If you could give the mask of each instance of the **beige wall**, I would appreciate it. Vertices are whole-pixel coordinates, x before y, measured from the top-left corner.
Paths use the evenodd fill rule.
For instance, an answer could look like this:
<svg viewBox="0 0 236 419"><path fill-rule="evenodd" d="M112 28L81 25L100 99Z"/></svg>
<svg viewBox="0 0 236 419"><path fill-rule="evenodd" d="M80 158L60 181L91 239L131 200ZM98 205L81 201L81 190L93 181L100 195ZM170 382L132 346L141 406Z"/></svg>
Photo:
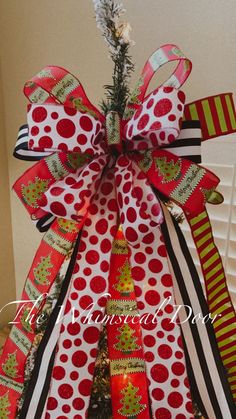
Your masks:
<svg viewBox="0 0 236 419"><path fill-rule="evenodd" d="M91 0L0 0L1 36L2 73L6 131L4 136L7 150L6 155L1 142L1 151L4 161L5 180L8 160L9 181L11 186L15 180L30 164L11 158L18 126L26 121L26 101L21 93L24 82L47 64L54 64L63 66L78 75L92 101L97 104L103 95L102 86L111 80L111 63L107 57L107 50L96 27ZM235 90L236 66L235 44L236 34L236 9L235 0L124 0L127 11L126 19L130 21L133 28L132 36L136 43L132 50L133 57L136 64L136 79L140 69L151 52L163 43L171 42L178 44L192 60L194 64L191 81L187 82L185 90L189 100L223 91L231 91ZM36 231L22 206L13 194L11 194L11 207L14 248L14 258L16 277L16 288L19 293L41 236ZM12 267L11 252L6 257L6 264ZM8 187L5 186L4 197L8 199ZM2 280L5 285L6 279L4 272ZM158 77L154 82L158 84Z"/></svg>
<svg viewBox="0 0 236 419"><path fill-rule="evenodd" d="M13 253L12 236L11 219L10 196L8 172L8 163L5 140L5 125L4 121L5 117L4 112L4 100L2 92L2 88L1 71L0 72L0 142L1 146L0 159L0 194L1 198L0 211L0 278L0 308L3 308L6 303L15 299L15 281L14 264ZM2 324L6 323L12 315L14 311L14 305L2 310L0 314L0 329Z"/></svg>

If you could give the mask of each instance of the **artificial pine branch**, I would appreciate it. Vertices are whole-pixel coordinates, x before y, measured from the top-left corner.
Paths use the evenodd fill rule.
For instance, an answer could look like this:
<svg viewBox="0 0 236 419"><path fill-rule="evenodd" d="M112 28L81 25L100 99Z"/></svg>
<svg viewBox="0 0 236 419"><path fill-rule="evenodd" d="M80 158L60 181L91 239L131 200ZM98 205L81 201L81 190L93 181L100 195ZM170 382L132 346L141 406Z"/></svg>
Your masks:
<svg viewBox="0 0 236 419"><path fill-rule="evenodd" d="M129 94L128 82L134 68L129 52L129 48L132 44L129 35L131 28L128 23L119 24L119 20L121 16L125 11L122 4L118 3L114 0L93 0L94 4L97 24L98 28L102 31L104 37L109 47L110 56L114 64L113 77L112 75L113 84L104 86L106 91L106 100L101 102L102 111L106 114L110 111L117 111L121 117L124 112Z"/></svg>

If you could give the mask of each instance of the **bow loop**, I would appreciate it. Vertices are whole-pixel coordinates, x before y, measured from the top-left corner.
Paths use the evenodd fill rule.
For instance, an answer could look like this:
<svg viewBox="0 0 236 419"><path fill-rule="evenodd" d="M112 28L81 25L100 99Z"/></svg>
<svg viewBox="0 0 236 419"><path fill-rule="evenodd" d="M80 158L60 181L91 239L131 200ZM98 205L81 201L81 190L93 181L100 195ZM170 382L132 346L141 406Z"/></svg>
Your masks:
<svg viewBox="0 0 236 419"><path fill-rule="evenodd" d="M128 141L128 149L133 150L137 149L140 150L166 145L174 141L178 136L180 132L180 125L182 120L185 98L185 96L183 92L171 87L160 87L150 94L137 109L133 116L126 125L124 129L124 133L125 137Z"/></svg>
<svg viewBox="0 0 236 419"><path fill-rule="evenodd" d="M29 106L27 115L29 132L29 148L33 150L42 151L46 150L52 152L62 150L66 152L71 151L83 154L98 155L104 154L105 146L105 141L102 141L104 130L101 122L88 113L85 114L75 109L60 105L34 105Z"/></svg>

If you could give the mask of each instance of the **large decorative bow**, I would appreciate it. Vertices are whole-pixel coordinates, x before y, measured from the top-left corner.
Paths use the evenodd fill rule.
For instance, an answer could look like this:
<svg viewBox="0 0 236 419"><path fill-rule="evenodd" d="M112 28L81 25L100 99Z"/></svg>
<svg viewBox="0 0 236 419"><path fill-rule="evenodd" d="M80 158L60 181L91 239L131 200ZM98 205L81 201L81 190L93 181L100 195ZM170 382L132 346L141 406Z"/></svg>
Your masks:
<svg viewBox="0 0 236 419"><path fill-rule="evenodd" d="M221 260L214 243L205 204L208 201L216 203L221 201L220 196L215 190L220 181L212 172L193 162L178 155L178 143L183 119L190 115L194 119L193 105L185 106L185 95L179 88L187 78L191 70L191 63L175 45L166 45L154 52L145 65L140 79L128 103L122 119L116 112L111 112L104 116L90 103L80 82L71 74L59 67L47 67L25 84L25 93L32 104L28 106L28 141L18 143L16 153L41 160L24 174L14 185L14 189L26 207L33 220L48 222L52 215L59 218L57 224L53 223L35 260L47 255L50 248L58 251L54 266L47 267L52 270L50 280L41 281L37 287L38 292L47 292L64 257L71 250L78 232L86 221L88 212L95 215L98 210L94 201L98 199L97 190L101 191L102 197L98 205L106 207L106 220L113 220L117 226L121 225L126 242L134 249L142 242L148 243L163 220L159 197L163 197L174 202L182 208L189 222L198 251L204 275L209 308L213 316L218 313L217 292L211 293L211 279L216 285L218 280L225 297L220 307L220 312L228 314L218 326L217 333L220 329L219 348L231 345L235 354L235 314L228 292ZM146 96L147 88L152 77L159 67L167 62L177 60L178 64L173 74L163 85ZM18 387L13 385L15 393L19 394L23 372L21 358L27 353L21 345L22 353L17 355L19 363ZM35 290L34 275L29 276L24 293L24 300ZM101 235L108 233L108 221L96 224L96 234ZM223 360L231 378L234 373L222 354ZM29 343L33 338L34 332L30 331L28 338ZM175 142L176 155L170 152ZM17 346L14 330L11 339ZM115 190L113 199L107 198ZM209 133L208 138L220 133ZM102 253L108 251L105 245L105 250L101 248ZM231 327L229 335L229 314ZM6 386L9 379L4 378ZM231 132L236 129L232 125ZM96 260L89 261L94 264Z"/></svg>

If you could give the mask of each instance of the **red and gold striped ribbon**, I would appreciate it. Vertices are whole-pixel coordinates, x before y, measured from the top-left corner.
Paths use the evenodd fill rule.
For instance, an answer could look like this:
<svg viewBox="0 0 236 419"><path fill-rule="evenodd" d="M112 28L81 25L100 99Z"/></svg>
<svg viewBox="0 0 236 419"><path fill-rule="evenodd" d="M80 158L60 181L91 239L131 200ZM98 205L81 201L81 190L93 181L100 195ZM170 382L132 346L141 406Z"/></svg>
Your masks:
<svg viewBox="0 0 236 419"><path fill-rule="evenodd" d="M205 210L197 216L188 219L194 241L199 257L204 278L207 298L211 317L214 318L213 325L218 346L222 361L227 371L228 379L234 399L236 400L236 348L235 344L236 340L236 314L231 299L227 285L225 274L221 258L218 250L214 242L211 225L207 211Z"/></svg>

